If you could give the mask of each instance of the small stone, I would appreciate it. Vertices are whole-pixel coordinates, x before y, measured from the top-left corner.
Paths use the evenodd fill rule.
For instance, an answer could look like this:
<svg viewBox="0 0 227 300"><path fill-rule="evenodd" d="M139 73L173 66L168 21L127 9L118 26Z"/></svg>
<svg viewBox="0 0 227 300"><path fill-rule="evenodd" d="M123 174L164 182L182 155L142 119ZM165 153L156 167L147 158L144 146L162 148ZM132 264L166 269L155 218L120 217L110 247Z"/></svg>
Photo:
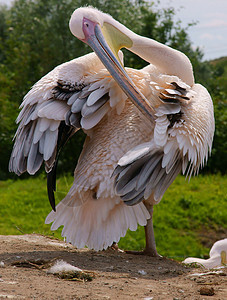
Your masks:
<svg viewBox="0 0 227 300"><path fill-rule="evenodd" d="M200 292L200 296L201 295L213 296L214 294L214 288L212 287L201 287L199 291Z"/></svg>

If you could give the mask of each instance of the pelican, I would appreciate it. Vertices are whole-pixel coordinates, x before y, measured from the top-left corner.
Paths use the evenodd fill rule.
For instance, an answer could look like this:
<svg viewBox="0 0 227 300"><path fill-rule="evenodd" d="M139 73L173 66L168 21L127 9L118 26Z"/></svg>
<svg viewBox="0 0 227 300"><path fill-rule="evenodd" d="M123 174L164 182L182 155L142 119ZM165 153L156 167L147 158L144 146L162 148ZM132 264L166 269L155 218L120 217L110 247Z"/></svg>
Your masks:
<svg viewBox="0 0 227 300"><path fill-rule="evenodd" d="M138 225L145 226L146 246L143 253L153 256L158 256L155 243L152 218L154 205L159 203L166 190L181 171L189 177L193 174L197 174L199 170L206 162L211 151L214 129L214 120L212 100L207 90L199 84L195 84L192 66L188 58L182 53L158 42L136 34L115 20L111 16L91 7L83 7L75 10L70 19L69 26L73 35L91 47L94 52L60 65L37 82L24 98L17 121L19 125L15 137L15 142L10 161L9 169L19 175L26 171L34 175L44 162L47 173L48 194L52 210L46 218L46 223L52 223L51 229L55 230L63 224L62 236L69 242L79 248L86 246L91 249L100 250L105 249L125 235L128 229L136 231ZM68 139L72 137L80 127L87 135L74 175L74 182L65 198L55 207L54 193L55 189L56 168L59 152ZM124 67L122 48L128 49L147 62L147 66L140 70Z"/></svg>
<svg viewBox="0 0 227 300"><path fill-rule="evenodd" d="M227 238L224 239L220 240L215 242L212 247L209 253L210 258L209 259L205 259L190 257L186 258L183 262L183 263L188 264L196 263L208 269L219 268L227 265Z"/></svg>

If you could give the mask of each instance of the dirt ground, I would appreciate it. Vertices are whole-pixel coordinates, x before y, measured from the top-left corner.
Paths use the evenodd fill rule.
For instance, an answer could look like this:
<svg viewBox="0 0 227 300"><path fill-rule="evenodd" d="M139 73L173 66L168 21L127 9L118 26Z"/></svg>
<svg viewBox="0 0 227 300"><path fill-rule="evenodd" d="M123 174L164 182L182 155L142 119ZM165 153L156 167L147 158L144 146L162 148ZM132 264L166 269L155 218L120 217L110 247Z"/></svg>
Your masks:
<svg viewBox="0 0 227 300"><path fill-rule="evenodd" d="M198 268L187 267L175 261L164 258L153 258L146 256L131 255L112 250L97 252L91 251L86 249L78 250L68 244L42 236L36 235L21 235L19 236L0 236L0 299L91 299L95 300L104 299L130 299L153 300L160 299L170 299L174 300L181 299L227 299L227 268L223 268L217 273ZM50 267L58 259L63 260L83 270L85 274L89 274L90 281L83 279L63 279L47 272Z"/></svg>

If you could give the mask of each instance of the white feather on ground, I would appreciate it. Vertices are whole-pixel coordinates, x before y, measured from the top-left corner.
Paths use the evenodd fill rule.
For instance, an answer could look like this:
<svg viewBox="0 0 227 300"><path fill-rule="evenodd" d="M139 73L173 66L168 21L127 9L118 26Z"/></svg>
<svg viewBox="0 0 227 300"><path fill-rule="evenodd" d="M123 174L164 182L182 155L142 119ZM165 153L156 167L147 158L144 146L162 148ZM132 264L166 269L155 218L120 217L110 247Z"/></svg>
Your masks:
<svg viewBox="0 0 227 300"><path fill-rule="evenodd" d="M55 274L59 274L65 272L84 272L81 269L74 266L62 260L57 260L53 266L46 272L48 273Z"/></svg>

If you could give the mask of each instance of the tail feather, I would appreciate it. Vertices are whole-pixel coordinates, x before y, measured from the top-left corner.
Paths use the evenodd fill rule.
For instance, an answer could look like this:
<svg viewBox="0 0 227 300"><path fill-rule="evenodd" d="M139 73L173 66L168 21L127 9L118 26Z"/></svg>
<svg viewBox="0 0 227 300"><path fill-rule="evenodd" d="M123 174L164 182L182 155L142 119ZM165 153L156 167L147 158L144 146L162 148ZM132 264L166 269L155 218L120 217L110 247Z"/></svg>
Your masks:
<svg viewBox="0 0 227 300"><path fill-rule="evenodd" d="M64 199L56 206L56 212L52 211L50 212L45 221L47 224L53 222L51 229L55 230L63 224L62 236L66 237L66 241L71 243L77 247L82 248L86 246L91 249L100 250L105 249L109 246L111 246L113 242L118 242L121 237L125 236L128 229L136 231L138 225L145 226L150 216L143 203L130 207L126 206L120 199L121 198L117 196L113 198L106 198L92 199L91 197L85 202L78 206L70 207L64 204Z"/></svg>

